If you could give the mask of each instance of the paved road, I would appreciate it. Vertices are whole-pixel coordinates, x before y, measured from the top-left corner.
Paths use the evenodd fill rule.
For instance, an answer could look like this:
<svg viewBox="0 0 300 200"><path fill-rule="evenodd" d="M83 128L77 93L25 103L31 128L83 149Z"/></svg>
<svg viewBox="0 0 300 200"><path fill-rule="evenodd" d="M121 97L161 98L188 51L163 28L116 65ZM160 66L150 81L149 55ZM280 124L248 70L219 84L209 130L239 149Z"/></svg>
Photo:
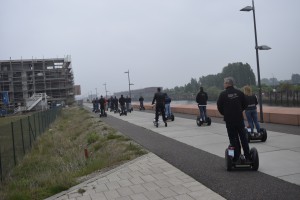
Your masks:
<svg viewBox="0 0 300 200"><path fill-rule="evenodd" d="M259 172L255 172L246 170L240 170L232 172L227 172L225 168L224 159L224 151L226 147L227 136L225 126L222 124L213 123L211 127L197 127L194 120L187 119L176 117L175 121L169 123L167 128L163 127L155 128L152 122L154 114L137 111L121 117L116 114L112 114L102 120L134 140L152 152L222 196L227 199L299 199L300 195L300 137L278 132L273 132L269 131L269 137L266 143L258 143L250 144L250 146L256 146L260 154L260 165Z"/></svg>

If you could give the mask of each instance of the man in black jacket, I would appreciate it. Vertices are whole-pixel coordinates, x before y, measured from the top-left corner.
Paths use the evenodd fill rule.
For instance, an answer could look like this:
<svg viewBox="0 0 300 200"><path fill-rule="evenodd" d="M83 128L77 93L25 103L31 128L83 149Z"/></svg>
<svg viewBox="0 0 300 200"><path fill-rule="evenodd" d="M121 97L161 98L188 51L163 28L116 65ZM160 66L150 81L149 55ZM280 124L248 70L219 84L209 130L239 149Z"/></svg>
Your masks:
<svg viewBox="0 0 300 200"><path fill-rule="evenodd" d="M158 122L159 115L159 111L162 115L162 117L165 124L165 127L167 127L167 123L166 120L167 120L165 116L165 93L163 93L161 92L161 88L157 88L157 92L155 94L153 98L152 105L156 102L156 106L155 121Z"/></svg>
<svg viewBox="0 0 300 200"><path fill-rule="evenodd" d="M123 114L127 115L125 105L126 101L124 97L123 96L122 94L121 97L119 99L119 103L121 108L121 112L120 115L124 115Z"/></svg>
<svg viewBox="0 0 300 200"><path fill-rule="evenodd" d="M205 91L204 93L203 87L200 87L200 92L197 94L196 99L197 104L198 102L198 106L200 113L200 119L204 122L206 121L207 117L206 112L206 108L208 97L207 93Z"/></svg>
<svg viewBox="0 0 300 200"><path fill-rule="evenodd" d="M234 81L232 77L224 78L224 86L225 90L220 93L217 103L217 107L220 113L224 116L224 120L226 124L227 131L230 142L231 145L235 147L235 154L234 158L235 160L239 158L241 151L240 140L241 142L246 160L250 160L249 144L248 143L244 126L243 112L247 107L247 102L244 93L237 89L233 88L233 81Z"/></svg>

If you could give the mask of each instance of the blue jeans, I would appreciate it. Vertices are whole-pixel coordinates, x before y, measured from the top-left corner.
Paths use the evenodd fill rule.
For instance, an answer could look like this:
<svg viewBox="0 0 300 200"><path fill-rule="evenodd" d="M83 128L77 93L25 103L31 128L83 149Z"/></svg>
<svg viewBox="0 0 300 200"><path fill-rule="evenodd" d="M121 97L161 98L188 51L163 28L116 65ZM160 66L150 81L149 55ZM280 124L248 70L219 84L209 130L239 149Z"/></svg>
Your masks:
<svg viewBox="0 0 300 200"><path fill-rule="evenodd" d="M251 133L253 133L254 129L254 123L257 130L257 133L261 132L260 131L260 126L258 122L257 114L257 110L255 109L251 110L246 110L245 113L247 118L248 124L249 124L251 129Z"/></svg>
<svg viewBox="0 0 300 200"><path fill-rule="evenodd" d="M200 105L198 105L200 113L200 120L201 118L204 123L207 117L206 112L206 106Z"/></svg>
<svg viewBox="0 0 300 200"><path fill-rule="evenodd" d="M169 117L171 115L171 111L170 104L165 104L165 113L166 117Z"/></svg>

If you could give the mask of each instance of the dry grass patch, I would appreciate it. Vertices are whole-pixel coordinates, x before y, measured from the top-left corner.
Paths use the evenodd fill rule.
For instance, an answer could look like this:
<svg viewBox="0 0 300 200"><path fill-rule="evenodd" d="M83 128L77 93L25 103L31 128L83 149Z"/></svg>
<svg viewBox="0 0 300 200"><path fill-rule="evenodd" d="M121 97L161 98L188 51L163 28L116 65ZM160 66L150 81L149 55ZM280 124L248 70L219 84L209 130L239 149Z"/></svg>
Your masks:
<svg viewBox="0 0 300 200"><path fill-rule="evenodd" d="M63 110L62 115L51 127L50 129L37 140L32 149L12 172L6 180L1 186L0 193L1 199L13 199L26 200L43 199L78 184L78 180L83 180L82 177L105 168L106 169L137 157L147 152L141 148L128 138L119 133L97 118L92 117L88 111L76 107L72 107ZM88 152L88 158L85 157L85 148Z"/></svg>

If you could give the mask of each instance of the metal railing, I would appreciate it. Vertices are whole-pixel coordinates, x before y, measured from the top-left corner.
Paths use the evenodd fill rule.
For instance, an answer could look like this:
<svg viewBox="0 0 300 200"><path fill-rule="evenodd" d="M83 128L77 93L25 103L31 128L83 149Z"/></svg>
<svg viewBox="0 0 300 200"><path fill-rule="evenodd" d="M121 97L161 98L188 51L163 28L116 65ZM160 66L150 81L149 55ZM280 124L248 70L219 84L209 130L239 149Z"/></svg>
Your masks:
<svg viewBox="0 0 300 200"><path fill-rule="evenodd" d="M53 123L57 117L61 114L61 106L56 108L32 114L31 116L24 117L19 120L0 126L0 178L2 182L9 173L13 167L15 167L23 158L27 152L29 152L33 144L37 137L44 133L51 123Z"/></svg>

